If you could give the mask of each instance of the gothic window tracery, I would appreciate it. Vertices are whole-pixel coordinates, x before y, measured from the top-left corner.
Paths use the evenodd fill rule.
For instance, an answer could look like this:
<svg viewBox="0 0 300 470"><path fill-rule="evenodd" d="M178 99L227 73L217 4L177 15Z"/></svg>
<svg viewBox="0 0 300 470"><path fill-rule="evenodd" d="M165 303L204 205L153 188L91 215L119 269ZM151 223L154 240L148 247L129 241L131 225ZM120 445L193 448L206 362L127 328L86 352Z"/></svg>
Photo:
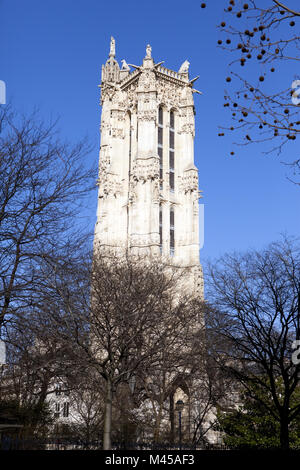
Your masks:
<svg viewBox="0 0 300 470"><path fill-rule="evenodd" d="M163 187L163 110L162 106L159 106L158 113L158 150L160 169L160 188L162 191Z"/></svg>
<svg viewBox="0 0 300 470"><path fill-rule="evenodd" d="M169 181L170 191L174 193L175 183L175 114L173 110L171 110L170 113L170 119L169 140Z"/></svg>

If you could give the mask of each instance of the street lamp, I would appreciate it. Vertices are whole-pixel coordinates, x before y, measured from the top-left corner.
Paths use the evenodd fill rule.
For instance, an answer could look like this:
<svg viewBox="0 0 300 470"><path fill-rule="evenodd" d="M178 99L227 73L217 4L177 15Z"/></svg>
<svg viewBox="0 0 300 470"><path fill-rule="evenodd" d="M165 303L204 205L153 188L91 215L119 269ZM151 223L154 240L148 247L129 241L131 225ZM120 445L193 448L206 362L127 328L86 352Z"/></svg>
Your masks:
<svg viewBox="0 0 300 470"><path fill-rule="evenodd" d="M176 403L176 411L178 411L179 423L179 450L183 449L182 448L182 439L181 420L182 412L184 407L184 403L182 400L178 400Z"/></svg>

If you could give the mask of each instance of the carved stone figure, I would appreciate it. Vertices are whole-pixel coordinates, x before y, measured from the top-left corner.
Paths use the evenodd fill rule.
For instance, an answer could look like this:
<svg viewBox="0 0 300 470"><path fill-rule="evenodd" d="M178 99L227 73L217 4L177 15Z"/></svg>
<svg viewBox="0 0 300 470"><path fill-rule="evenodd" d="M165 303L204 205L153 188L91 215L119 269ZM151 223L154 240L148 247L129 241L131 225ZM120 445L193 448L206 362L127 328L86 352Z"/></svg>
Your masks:
<svg viewBox="0 0 300 470"><path fill-rule="evenodd" d="M190 64L186 59L182 64L180 68L178 73L182 74L184 73L188 73L189 69L189 66Z"/></svg>
<svg viewBox="0 0 300 470"><path fill-rule="evenodd" d="M146 48L146 58L151 58L151 54L152 50L151 46L148 44Z"/></svg>
<svg viewBox="0 0 300 470"><path fill-rule="evenodd" d="M122 67L121 70L124 70L129 71L130 69L129 65L127 63L123 58L121 62L122 63Z"/></svg>
<svg viewBox="0 0 300 470"><path fill-rule="evenodd" d="M109 56L111 57L115 57L115 52L116 54L115 47L115 40L111 35L110 48L110 52Z"/></svg>

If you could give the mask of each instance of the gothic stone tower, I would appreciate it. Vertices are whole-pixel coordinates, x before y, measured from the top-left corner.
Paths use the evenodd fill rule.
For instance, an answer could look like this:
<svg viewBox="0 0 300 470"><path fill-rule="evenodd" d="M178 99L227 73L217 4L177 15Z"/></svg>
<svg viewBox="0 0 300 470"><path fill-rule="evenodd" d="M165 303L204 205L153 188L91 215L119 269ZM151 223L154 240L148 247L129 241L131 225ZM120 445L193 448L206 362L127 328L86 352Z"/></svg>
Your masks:
<svg viewBox="0 0 300 470"><path fill-rule="evenodd" d="M110 53L106 64L102 66L101 95L102 114L101 119L101 135L97 221L95 229L95 246L107 247L120 253L125 252L147 256L162 256L176 266L189 267L192 278L188 280L202 296L202 271L199 259L199 208L198 171L194 164L194 137L195 133L193 92L200 93L192 87L195 80L189 81L189 62L185 61L177 72L168 69L153 61L150 44L146 49L146 55L141 66L128 64L123 59L121 69L115 58L115 40L111 38Z"/></svg>

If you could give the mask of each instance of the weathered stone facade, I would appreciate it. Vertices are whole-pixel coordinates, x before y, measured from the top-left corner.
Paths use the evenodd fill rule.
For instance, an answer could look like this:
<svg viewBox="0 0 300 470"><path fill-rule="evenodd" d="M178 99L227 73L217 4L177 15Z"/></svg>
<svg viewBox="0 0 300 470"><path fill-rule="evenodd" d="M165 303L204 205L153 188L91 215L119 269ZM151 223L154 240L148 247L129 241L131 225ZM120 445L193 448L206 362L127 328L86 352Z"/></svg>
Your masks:
<svg viewBox="0 0 300 470"><path fill-rule="evenodd" d="M148 256L162 256L176 266L191 267L189 282L199 295L203 295L202 269L199 260L199 206L198 171L194 164L194 141L195 131L193 94L197 91L193 87L194 80L190 81L188 71L189 63L185 61L178 72L167 69L152 59L151 46L147 46L146 55L141 66L128 65L123 59L121 69L115 58L115 42L112 37L109 58L102 67L101 94L102 115L101 120L101 135L97 221L95 229L95 245L123 252Z"/></svg>

